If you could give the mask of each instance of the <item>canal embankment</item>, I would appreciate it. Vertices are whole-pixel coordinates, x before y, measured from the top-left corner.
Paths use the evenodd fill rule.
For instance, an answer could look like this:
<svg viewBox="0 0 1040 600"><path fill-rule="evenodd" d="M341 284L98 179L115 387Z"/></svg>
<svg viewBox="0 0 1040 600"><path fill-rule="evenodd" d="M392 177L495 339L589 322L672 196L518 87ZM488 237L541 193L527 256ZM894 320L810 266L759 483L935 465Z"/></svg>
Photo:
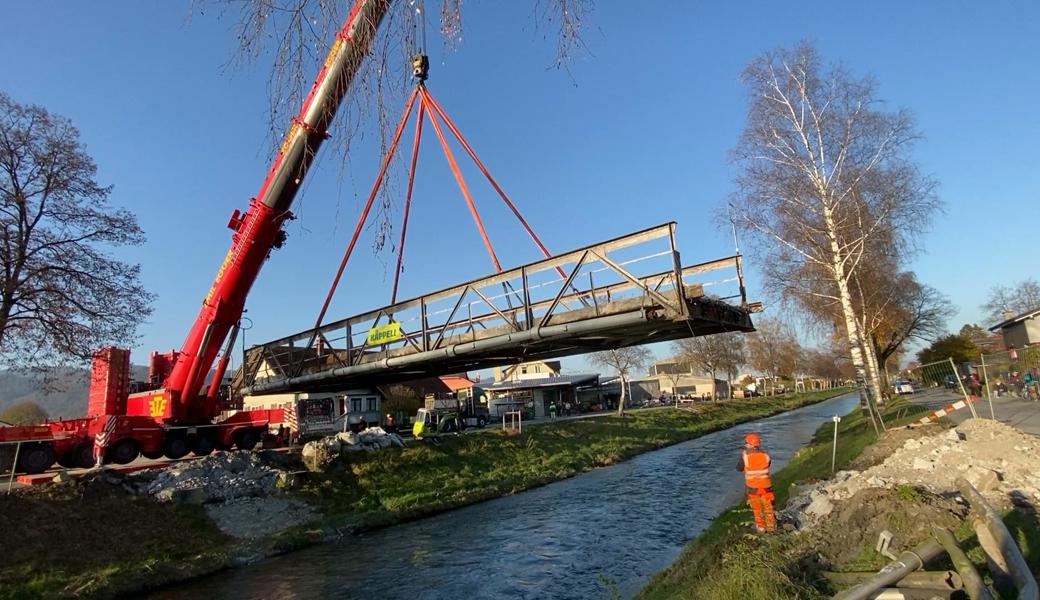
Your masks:
<svg viewBox="0 0 1040 600"><path fill-rule="evenodd" d="M959 499L956 481L962 477L986 490L987 499L998 507L1034 573L1040 572L1040 524L1036 510L1040 467L1036 439L997 421L972 419L951 430L949 422L912 429L904 427L928 409L900 402L885 412L888 431L878 438L869 420L855 410L844 417L839 427L835 474L831 474L833 424L822 424L811 442L773 477L782 526L779 534L771 536L752 534L750 509L739 503L720 514L704 532L691 542L672 565L658 573L638 595L639 599L698 598L756 600L828 598L862 574L878 571L891 560L876 550L879 535L886 530L891 536L891 548L898 554L934 537L937 528L948 529L988 584L993 583L985 555L972 528L968 503ZM944 554L927 565L929 569L951 570L955 567ZM835 576L835 572L849 574L845 579Z"/></svg>
<svg viewBox="0 0 1040 600"><path fill-rule="evenodd" d="M311 522L258 538L240 539L217 527L203 507L189 504L160 504L127 492L125 484L108 482L103 477L17 493L0 499L0 531L24 543L10 545L0 560L0 597L106 596L137 592L359 532L371 530L530 489L743 423L817 403L838 392L704 404L690 410L665 409L642 411L620 418L614 416L531 427L520 434L494 430L450 439L438 445L411 444L408 448L346 456L324 471L301 478L278 495L306 502L319 510L320 516Z"/></svg>

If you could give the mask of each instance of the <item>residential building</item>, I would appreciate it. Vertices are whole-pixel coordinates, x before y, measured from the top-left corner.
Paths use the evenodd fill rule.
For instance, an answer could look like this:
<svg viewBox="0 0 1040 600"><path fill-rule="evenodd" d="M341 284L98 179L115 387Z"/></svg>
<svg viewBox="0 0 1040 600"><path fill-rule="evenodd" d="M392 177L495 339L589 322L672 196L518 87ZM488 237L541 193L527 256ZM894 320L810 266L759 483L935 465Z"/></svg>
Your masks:
<svg viewBox="0 0 1040 600"><path fill-rule="evenodd" d="M560 361L533 361L494 368L494 379L495 383L506 381L513 381L537 379L553 377L559 377L561 374L561 365Z"/></svg>
<svg viewBox="0 0 1040 600"><path fill-rule="evenodd" d="M633 383L638 381L643 388L650 390L655 383L660 395L668 396L685 395L700 397L707 395L712 398L730 396L729 385L723 380L715 380L704 375L689 362L671 359L656 362L650 366L648 377L633 379Z"/></svg>
<svg viewBox="0 0 1040 600"><path fill-rule="evenodd" d="M504 379L486 387L485 391L489 393L489 411L492 416L499 416L505 413L520 410L525 412L528 418L548 417L550 404L555 402L558 410L558 414L562 414L567 404L571 405L573 411L578 412L578 388L598 385L599 374L559 375L558 370L551 376L533 377Z"/></svg>
<svg viewBox="0 0 1040 600"><path fill-rule="evenodd" d="M990 332L998 332L1002 335L1005 346L1009 349L1014 348L1019 349L1040 344L1040 307L1017 315L1010 316L1004 321L990 328Z"/></svg>

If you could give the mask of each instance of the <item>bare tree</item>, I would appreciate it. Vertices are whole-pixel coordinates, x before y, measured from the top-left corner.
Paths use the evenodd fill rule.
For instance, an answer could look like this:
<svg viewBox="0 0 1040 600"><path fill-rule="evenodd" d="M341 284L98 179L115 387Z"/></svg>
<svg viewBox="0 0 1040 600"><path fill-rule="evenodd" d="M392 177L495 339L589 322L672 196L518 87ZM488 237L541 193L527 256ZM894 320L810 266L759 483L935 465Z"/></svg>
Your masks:
<svg viewBox="0 0 1040 600"><path fill-rule="evenodd" d="M994 325L1018 314L1040 308L1040 284L1034 278L1028 278L1013 285L998 285L991 288L986 303L981 306L988 322Z"/></svg>
<svg viewBox="0 0 1040 600"><path fill-rule="evenodd" d="M150 313L149 303L152 297L140 284L139 267L117 260L109 251L114 247L140 244L145 239L133 213L110 206L107 200L112 188L102 186L95 180L96 168L70 121L35 105L22 105L0 92L0 338L1 366L26 368L57 361L89 359L95 349L107 344L132 345L137 325Z"/></svg>
<svg viewBox="0 0 1040 600"><path fill-rule="evenodd" d="M713 391L712 396L714 400L719 399L715 383L718 373L726 373L729 382L736 376L736 372L745 360L744 353L744 334L737 332L725 333L684 339L676 342L675 346L677 353L683 361L691 364L711 377Z"/></svg>
<svg viewBox="0 0 1040 600"><path fill-rule="evenodd" d="M775 381L782 375L792 375L797 368L801 347L791 328L784 322L776 318L766 318L758 321L755 332L747 335L747 342L750 365L770 379L770 394L775 393Z"/></svg>
<svg viewBox="0 0 1040 600"><path fill-rule="evenodd" d="M855 78L839 65L824 70L813 46L805 44L768 53L748 65L742 76L751 97L746 127L733 154L741 170L737 180L738 190L726 216L750 235L764 263L773 266L767 272L771 284L783 294L796 285L804 292L839 304L853 361L861 388L880 398L881 387L877 377L868 377L865 338L855 306L851 282L864 256L879 239L897 246L912 243L911 235L926 226L938 205L932 180L920 173L909 155L918 134L908 110L884 111L870 78ZM821 281L804 280L805 272L826 275Z"/></svg>
<svg viewBox="0 0 1040 600"><path fill-rule="evenodd" d="M634 372L642 369L653 360L653 355L649 349L644 346L632 346L602 351L590 354L588 358L590 364L607 368L613 369L619 378L621 389L617 415L622 416L627 398L627 387L630 375Z"/></svg>

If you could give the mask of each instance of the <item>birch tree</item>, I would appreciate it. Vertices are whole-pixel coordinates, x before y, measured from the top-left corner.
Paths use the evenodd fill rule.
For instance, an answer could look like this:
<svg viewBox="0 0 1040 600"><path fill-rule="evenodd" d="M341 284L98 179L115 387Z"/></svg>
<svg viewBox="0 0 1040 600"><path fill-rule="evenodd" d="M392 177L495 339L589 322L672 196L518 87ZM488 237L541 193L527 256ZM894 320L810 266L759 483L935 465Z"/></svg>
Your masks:
<svg viewBox="0 0 1040 600"><path fill-rule="evenodd" d="M632 373L642 369L653 360L653 355L649 349L644 346L633 346L601 351L588 355L589 362L594 365L612 369L619 378L621 388L617 416L622 416L627 398L627 384Z"/></svg>
<svg viewBox="0 0 1040 600"><path fill-rule="evenodd" d="M880 396L881 387L877 376L869 377L861 320L854 305L853 279L866 253L882 238L893 244L908 244L938 207L933 180L921 174L909 155L918 136L912 115L906 109L888 110L877 96L872 77L856 78L840 65L823 68L813 46L805 44L768 53L752 62L742 74L750 99L746 125L732 156L739 168L736 193L727 213L737 227L748 233L763 264L771 265L766 277L782 292L800 284L802 292L839 305L855 371L867 405ZM824 274L820 281L802 281L805 272Z"/></svg>

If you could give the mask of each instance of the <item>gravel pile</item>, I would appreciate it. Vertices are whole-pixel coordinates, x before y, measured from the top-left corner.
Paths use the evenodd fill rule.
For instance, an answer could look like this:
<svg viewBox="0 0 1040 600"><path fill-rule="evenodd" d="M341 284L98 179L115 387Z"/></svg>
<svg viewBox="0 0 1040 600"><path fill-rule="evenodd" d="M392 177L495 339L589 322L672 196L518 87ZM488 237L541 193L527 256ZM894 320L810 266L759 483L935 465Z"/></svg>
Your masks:
<svg viewBox="0 0 1040 600"><path fill-rule="evenodd" d="M194 460L177 463L165 469L137 474L130 478L141 492L163 502L182 500L197 503L217 502L238 498L266 495L273 490L278 479L279 471L264 464L258 456L251 452L224 452ZM184 495L191 495L191 500L184 500Z"/></svg>
<svg viewBox="0 0 1040 600"><path fill-rule="evenodd" d="M1026 501L1036 504L1040 501L1040 440L1002 423L986 419L969 419L954 429L928 436L906 440L903 445L880 464L861 471L841 471L831 479L818 484L799 496L791 499L783 514L803 528L810 527L834 510L834 502L848 500L864 489L895 488L907 484L941 495L956 492L956 480L962 476L977 487L992 502L999 505Z"/></svg>

